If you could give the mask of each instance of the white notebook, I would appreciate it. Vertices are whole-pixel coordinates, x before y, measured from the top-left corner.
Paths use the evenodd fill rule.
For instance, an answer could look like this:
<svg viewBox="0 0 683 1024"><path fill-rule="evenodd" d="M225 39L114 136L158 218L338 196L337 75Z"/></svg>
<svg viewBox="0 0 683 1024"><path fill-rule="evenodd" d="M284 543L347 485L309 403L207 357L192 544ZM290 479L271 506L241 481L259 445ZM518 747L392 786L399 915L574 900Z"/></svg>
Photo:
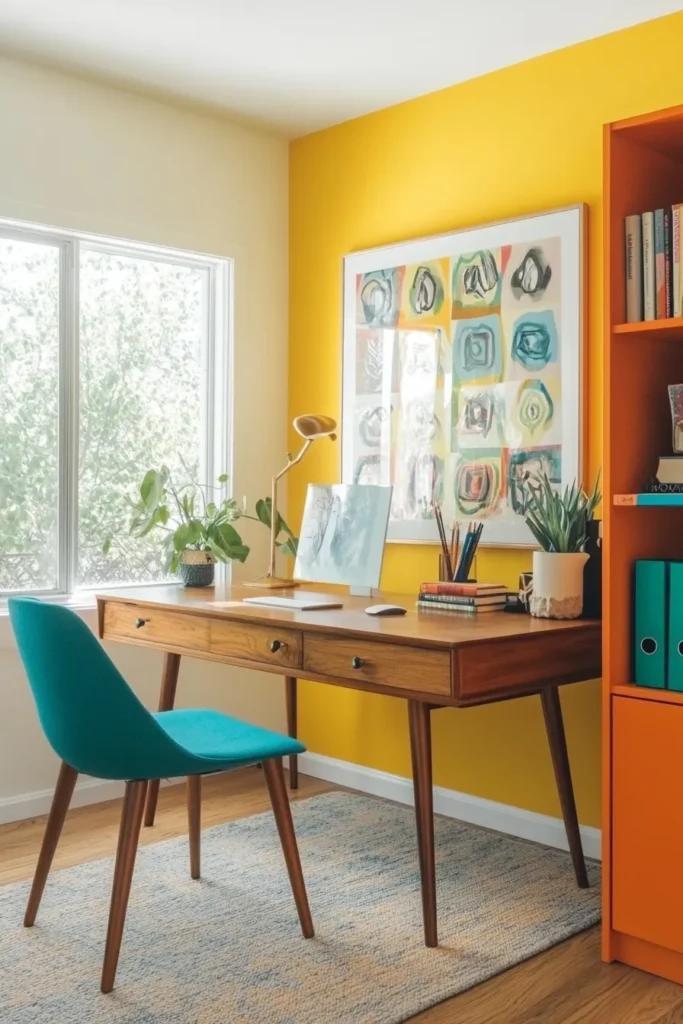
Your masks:
<svg viewBox="0 0 683 1024"><path fill-rule="evenodd" d="M294 597L272 595L244 598L243 603L259 606L284 608L292 610L312 610L331 609L343 607L343 603L339 600L329 596L303 592Z"/></svg>

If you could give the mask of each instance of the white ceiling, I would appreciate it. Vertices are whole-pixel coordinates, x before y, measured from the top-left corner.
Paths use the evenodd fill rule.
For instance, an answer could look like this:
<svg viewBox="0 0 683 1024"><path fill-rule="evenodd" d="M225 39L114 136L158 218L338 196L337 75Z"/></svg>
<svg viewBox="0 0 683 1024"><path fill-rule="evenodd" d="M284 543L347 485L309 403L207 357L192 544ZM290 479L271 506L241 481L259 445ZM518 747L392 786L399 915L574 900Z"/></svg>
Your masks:
<svg viewBox="0 0 683 1024"><path fill-rule="evenodd" d="M0 41L5 49L196 103L206 104L268 124L291 136L304 134L571 44L678 10L679 0L0 0ZM590 81L576 84L589 93Z"/></svg>

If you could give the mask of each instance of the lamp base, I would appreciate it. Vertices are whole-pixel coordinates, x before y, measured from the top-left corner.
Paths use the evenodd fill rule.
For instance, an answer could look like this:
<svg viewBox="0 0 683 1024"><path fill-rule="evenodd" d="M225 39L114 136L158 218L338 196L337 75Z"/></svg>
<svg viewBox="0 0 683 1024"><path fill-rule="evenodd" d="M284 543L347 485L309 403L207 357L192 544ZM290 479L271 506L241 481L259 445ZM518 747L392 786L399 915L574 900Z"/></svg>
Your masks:
<svg viewBox="0 0 683 1024"><path fill-rule="evenodd" d="M300 586L299 582L291 579L282 578L266 575L258 579L246 582L242 585L246 587L265 589L292 589Z"/></svg>

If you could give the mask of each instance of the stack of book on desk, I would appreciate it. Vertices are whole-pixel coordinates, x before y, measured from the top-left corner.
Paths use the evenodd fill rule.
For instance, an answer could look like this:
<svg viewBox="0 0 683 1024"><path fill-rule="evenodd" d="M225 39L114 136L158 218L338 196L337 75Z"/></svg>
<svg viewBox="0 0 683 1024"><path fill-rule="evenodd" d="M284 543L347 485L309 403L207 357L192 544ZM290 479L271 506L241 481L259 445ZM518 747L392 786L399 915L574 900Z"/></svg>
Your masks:
<svg viewBox="0 0 683 1024"><path fill-rule="evenodd" d="M429 582L421 584L418 600L418 610L439 611L470 614L497 611L504 609L508 591L502 584L484 583Z"/></svg>

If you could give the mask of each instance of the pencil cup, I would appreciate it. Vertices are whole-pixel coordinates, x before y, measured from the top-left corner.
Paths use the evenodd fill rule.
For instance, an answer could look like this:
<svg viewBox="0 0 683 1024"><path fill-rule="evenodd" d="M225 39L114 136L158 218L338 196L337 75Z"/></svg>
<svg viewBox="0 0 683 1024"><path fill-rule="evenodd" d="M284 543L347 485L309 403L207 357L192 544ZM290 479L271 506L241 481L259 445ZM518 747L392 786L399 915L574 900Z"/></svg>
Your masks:
<svg viewBox="0 0 683 1024"><path fill-rule="evenodd" d="M450 582L450 578L447 571L446 560L442 553L439 557L439 578L438 576L440 582Z"/></svg>

